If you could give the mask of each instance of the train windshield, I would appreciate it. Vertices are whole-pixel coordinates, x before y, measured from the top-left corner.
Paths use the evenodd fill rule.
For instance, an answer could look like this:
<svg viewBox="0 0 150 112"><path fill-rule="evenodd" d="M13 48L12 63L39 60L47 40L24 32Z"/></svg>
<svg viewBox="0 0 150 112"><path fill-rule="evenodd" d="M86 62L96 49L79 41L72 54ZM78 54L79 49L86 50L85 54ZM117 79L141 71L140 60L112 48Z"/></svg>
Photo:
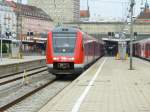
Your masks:
<svg viewBox="0 0 150 112"><path fill-rule="evenodd" d="M75 44L76 40L76 33L60 33L56 32L58 33L53 33L53 43L54 53L56 56L59 55L70 56L74 55Z"/></svg>

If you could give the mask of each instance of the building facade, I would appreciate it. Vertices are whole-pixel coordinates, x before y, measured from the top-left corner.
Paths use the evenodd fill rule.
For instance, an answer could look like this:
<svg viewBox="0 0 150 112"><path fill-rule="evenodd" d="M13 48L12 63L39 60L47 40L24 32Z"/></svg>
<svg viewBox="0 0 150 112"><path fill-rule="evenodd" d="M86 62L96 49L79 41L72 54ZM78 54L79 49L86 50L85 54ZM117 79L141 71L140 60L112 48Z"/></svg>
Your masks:
<svg viewBox="0 0 150 112"><path fill-rule="evenodd" d="M150 10L148 2L146 0L145 5L145 6L136 19L135 22L142 23L150 23Z"/></svg>
<svg viewBox="0 0 150 112"><path fill-rule="evenodd" d="M89 21L90 15L89 9L87 10L80 10L80 21L84 21L82 22L86 21Z"/></svg>
<svg viewBox="0 0 150 112"><path fill-rule="evenodd" d="M36 6L44 10L47 14L51 16L55 23L71 22L74 22L79 21L80 17L80 0L28 0L28 4L31 5Z"/></svg>
<svg viewBox="0 0 150 112"><path fill-rule="evenodd" d="M81 29L83 30L81 31L88 32L88 34L94 35L98 37L99 38L108 37L108 32L114 32L114 33L118 32L122 32L122 28L124 27L124 22L79 22L75 23L65 23L65 26L69 26L78 27ZM133 32L137 32L137 40L138 38L141 39L146 37L150 37L150 23L146 22L147 23L143 22L137 22L133 24ZM127 25L126 28L127 29L126 34L129 35L130 33L130 25Z"/></svg>
<svg viewBox="0 0 150 112"><path fill-rule="evenodd" d="M3 38L12 38L16 32L16 16L14 12L13 13L13 9L6 4L2 2L0 2L0 33Z"/></svg>
<svg viewBox="0 0 150 112"><path fill-rule="evenodd" d="M11 7L15 13L16 15L17 23L16 23L18 27L17 27L16 31L17 30L19 36L17 38L21 40L31 40L35 38L41 38L42 36L42 34L47 34L49 30L50 31L53 27L53 22L50 16L49 16L41 9L34 6L24 5L25 4L16 3L12 1L6 1L5 3Z"/></svg>

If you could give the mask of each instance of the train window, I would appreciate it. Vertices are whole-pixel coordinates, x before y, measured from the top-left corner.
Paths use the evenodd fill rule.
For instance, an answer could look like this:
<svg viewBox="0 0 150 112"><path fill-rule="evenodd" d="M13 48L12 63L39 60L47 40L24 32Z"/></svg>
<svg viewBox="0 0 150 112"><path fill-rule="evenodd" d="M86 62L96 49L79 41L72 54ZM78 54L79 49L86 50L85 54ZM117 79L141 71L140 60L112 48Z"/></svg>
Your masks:
<svg viewBox="0 0 150 112"><path fill-rule="evenodd" d="M145 48L147 52L149 48L148 49L148 44L147 45L146 43Z"/></svg>
<svg viewBox="0 0 150 112"><path fill-rule="evenodd" d="M73 55L74 54L74 50L76 41L76 33L65 33L61 32L63 33L54 33L53 36L53 42L54 54L57 55Z"/></svg>
<svg viewBox="0 0 150 112"><path fill-rule="evenodd" d="M62 31L68 31L68 29L62 29Z"/></svg>

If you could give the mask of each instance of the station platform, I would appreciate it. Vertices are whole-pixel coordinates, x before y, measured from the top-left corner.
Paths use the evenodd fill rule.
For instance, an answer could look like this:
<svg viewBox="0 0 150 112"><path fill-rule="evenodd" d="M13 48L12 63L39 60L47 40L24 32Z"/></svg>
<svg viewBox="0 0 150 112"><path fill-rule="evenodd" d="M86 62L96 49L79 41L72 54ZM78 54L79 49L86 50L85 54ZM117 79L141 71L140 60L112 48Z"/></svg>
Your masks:
<svg viewBox="0 0 150 112"><path fill-rule="evenodd" d="M17 73L22 72L26 70L28 70L36 68L42 66L46 66L45 58L46 60L45 56L24 56L23 59L16 59L6 58L2 58L2 61L0 58L0 76L4 76Z"/></svg>
<svg viewBox="0 0 150 112"><path fill-rule="evenodd" d="M150 63L136 58L133 59L133 66L135 70L129 70L129 60L123 61L119 60L115 60L115 58L107 57L103 57L105 58L102 58L93 65L79 77L71 84L67 87L60 93L43 107L38 111L41 112L150 112Z"/></svg>
<svg viewBox="0 0 150 112"><path fill-rule="evenodd" d="M23 58L22 59L18 59L4 58L0 59L0 65L6 65L13 64L26 62L38 60L46 59L45 56L23 56Z"/></svg>

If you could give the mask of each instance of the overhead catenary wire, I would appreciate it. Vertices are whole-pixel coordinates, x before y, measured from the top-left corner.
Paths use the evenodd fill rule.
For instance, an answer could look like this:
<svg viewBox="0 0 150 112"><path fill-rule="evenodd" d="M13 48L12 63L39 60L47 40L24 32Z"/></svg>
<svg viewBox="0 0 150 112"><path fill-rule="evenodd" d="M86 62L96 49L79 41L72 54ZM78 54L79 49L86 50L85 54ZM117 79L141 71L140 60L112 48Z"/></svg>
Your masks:
<svg viewBox="0 0 150 112"><path fill-rule="evenodd" d="M56 8L56 1L54 0L54 8Z"/></svg>
<svg viewBox="0 0 150 112"><path fill-rule="evenodd" d="M112 0L114 1L110 0L89 0L92 2L99 2L103 3L116 4L123 4L121 3L129 4L131 2L127 1L123 1L117 0L119 1L114 0L116 1Z"/></svg>

